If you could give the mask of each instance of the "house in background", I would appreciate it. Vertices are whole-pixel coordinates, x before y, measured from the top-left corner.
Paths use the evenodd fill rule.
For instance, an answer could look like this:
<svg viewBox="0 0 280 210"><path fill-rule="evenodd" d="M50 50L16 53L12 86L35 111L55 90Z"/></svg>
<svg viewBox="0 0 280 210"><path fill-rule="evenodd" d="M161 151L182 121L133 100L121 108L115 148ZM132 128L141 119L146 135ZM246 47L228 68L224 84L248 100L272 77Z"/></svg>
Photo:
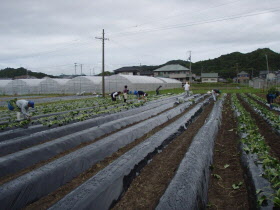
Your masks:
<svg viewBox="0 0 280 210"><path fill-rule="evenodd" d="M146 70L144 71L137 67L122 67L122 68L115 70L114 71L115 74L129 75L133 75L148 76L154 76L153 71L151 70Z"/></svg>
<svg viewBox="0 0 280 210"><path fill-rule="evenodd" d="M181 65L177 64L172 64L170 65L166 65L160 68L154 70L154 76L157 77L163 77L167 78L176 79L184 83L190 79L190 70L187 68Z"/></svg>
<svg viewBox="0 0 280 210"><path fill-rule="evenodd" d="M136 67L124 67L120 68L116 70L114 70L115 75L116 74L129 75L140 75L140 69Z"/></svg>
<svg viewBox="0 0 280 210"><path fill-rule="evenodd" d="M204 83L217 83L218 81L218 73L202 73L201 76L201 82Z"/></svg>
<svg viewBox="0 0 280 210"><path fill-rule="evenodd" d="M243 71L241 71L241 72L237 74L237 83L248 83L250 78L249 79L249 74Z"/></svg>
<svg viewBox="0 0 280 210"><path fill-rule="evenodd" d="M264 79L268 78L267 77L267 74L270 72L267 71L260 71L259 74L259 78Z"/></svg>

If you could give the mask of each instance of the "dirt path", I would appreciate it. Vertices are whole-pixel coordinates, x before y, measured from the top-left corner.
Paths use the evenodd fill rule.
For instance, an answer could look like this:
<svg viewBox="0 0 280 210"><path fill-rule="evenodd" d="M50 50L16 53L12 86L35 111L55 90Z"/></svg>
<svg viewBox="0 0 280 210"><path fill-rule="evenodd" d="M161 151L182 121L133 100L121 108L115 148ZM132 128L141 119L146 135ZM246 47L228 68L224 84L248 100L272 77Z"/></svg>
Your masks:
<svg viewBox="0 0 280 210"><path fill-rule="evenodd" d="M139 176L134 179L131 184L128 190L121 199L115 206L113 209L117 209L121 210L126 209L154 209L174 175L190 144L193 138L204 123L206 119L213 107L213 103L204 108L204 110L199 116L197 120L190 125L186 131L176 138L160 153L153 157L151 162L146 166L142 170Z"/></svg>
<svg viewBox="0 0 280 210"><path fill-rule="evenodd" d="M235 117L231 108L230 100L230 96L227 96L223 107L222 118L222 122L215 144L213 165L212 175L210 181L208 192L208 198L209 200L208 205L209 209L233 209L237 210L249 209L248 194L247 195L246 185L243 176L243 172L242 167L240 163L240 158L239 154L238 145L239 137L237 133L237 126ZM238 185L241 181L242 183L238 189L234 190L232 186L234 184Z"/></svg>
<svg viewBox="0 0 280 210"><path fill-rule="evenodd" d="M260 134L265 138L265 142L269 145L271 155L279 160L280 160L280 143L279 139L280 139L279 135L275 133L271 127L262 117L255 113L251 106L244 102L239 95L237 95L242 105L250 114L255 121L259 129Z"/></svg>
<svg viewBox="0 0 280 210"><path fill-rule="evenodd" d="M195 106L198 104L193 104L195 105L192 105L181 114L171 119L167 122L157 127L142 137L120 149L115 153L111 156L106 158L102 161L94 165L89 169L72 180L55 191L35 202L25 207L27 208L24 209L35 209L33 210L42 209L46 209L48 208L74 189L93 176L123 154L138 144L142 142L150 136L157 132L166 126L170 124L175 121L186 113Z"/></svg>

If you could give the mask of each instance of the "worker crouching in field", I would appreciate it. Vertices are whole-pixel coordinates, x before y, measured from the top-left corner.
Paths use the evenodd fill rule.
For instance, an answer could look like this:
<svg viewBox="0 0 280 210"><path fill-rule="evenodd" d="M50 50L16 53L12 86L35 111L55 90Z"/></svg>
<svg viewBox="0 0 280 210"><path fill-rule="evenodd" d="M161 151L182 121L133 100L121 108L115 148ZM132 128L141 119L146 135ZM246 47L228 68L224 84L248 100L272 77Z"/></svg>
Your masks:
<svg viewBox="0 0 280 210"><path fill-rule="evenodd" d="M156 95L157 95L161 94L159 92L159 89L163 86L159 86L156 90Z"/></svg>
<svg viewBox="0 0 280 210"><path fill-rule="evenodd" d="M146 102L147 100L148 93L146 93L143 91L137 91L138 100L144 99Z"/></svg>
<svg viewBox="0 0 280 210"><path fill-rule="evenodd" d="M217 89L214 89L211 91L213 99L215 102L217 97L221 92L221 91Z"/></svg>
<svg viewBox="0 0 280 210"><path fill-rule="evenodd" d="M273 109L273 103L277 103L278 102L279 94L280 94L279 91L278 92L276 88L270 88L268 91L268 92L266 96L267 102L269 105L270 109Z"/></svg>
<svg viewBox="0 0 280 210"><path fill-rule="evenodd" d="M33 101L21 100L14 99L8 102L8 108L12 111L17 111L17 121L20 121L21 119L21 114L23 114L24 119L30 120L31 119L31 115L29 113L29 109L30 107L34 108L34 103Z"/></svg>
<svg viewBox="0 0 280 210"><path fill-rule="evenodd" d="M121 94L121 93L119 90L118 92L114 92L109 95L111 95L112 101L116 101L117 96L120 96Z"/></svg>
<svg viewBox="0 0 280 210"><path fill-rule="evenodd" d="M20 113L18 110L17 115L17 120L21 120L21 114L23 114L24 118L25 119L31 120L29 119L31 119L31 115L29 113L29 109L30 107L34 108L34 103L33 101L21 100L17 100L16 103L17 107L20 109Z"/></svg>

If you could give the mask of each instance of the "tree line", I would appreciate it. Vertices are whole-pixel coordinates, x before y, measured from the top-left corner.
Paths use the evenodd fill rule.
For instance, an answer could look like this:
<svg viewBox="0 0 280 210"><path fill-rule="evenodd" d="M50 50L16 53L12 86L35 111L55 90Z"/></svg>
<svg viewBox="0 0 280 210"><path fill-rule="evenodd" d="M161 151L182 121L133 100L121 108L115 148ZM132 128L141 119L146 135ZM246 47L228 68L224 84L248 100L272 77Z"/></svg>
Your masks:
<svg viewBox="0 0 280 210"><path fill-rule="evenodd" d="M267 60L268 62L269 71L275 71L280 69L280 54L273 51L268 48L264 48L262 49L258 49L254 51L249 53L245 53L235 52L225 55L220 56L218 58L195 62L191 64L192 68L192 72L198 75L202 73L218 73L220 77L229 78L234 78L239 72L243 71L247 72L250 76L258 76L260 71L267 71ZM0 78L13 78L17 76L27 75L37 77L35 78L52 77L56 76L49 75L42 73L33 72L21 67L17 69L11 68L7 68L0 71ZM148 65L137 66L140 72L143 71L152 71L161 67L165 65L172 64L179 64L185 67L189 68L190 64L189 61L179 60L171 60L164 64L156 66L146 66ZM113 74L112 72L105 72L105 76Z"/></svg>

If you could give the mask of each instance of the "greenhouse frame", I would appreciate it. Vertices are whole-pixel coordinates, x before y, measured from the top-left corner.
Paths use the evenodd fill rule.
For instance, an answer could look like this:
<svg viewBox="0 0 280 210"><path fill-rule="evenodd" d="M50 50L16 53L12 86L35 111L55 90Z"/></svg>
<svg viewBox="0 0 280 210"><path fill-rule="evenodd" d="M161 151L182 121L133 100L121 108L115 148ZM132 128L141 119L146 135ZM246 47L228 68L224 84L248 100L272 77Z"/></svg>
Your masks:
<svg viewBox="0 0 280 210"><path fill-rule="evenodd" d="M72 79L55 79L46 77L42 79L28 79L6 80L0 80L0 95L12 95L43 94L73 94L80 95L85 93L96 94L102 94L102 76L79 76ZM116 91L123 91L125 85L127 85L130 91L140 90L145 91L155 91L160 85L162 89L166 89L181 88L182 83L179 81L174 79L166 78L132 75L123 75L119 74L105 77L105 93L110 93Z"/></svg>
<svg viewBox="0 0 280 210"><path fill-rule="evenodd" d="M102 77L98 76L78 76L68 81L65 85L65 93L70 94L93 93L100 93L102 88Z"/></svg>

